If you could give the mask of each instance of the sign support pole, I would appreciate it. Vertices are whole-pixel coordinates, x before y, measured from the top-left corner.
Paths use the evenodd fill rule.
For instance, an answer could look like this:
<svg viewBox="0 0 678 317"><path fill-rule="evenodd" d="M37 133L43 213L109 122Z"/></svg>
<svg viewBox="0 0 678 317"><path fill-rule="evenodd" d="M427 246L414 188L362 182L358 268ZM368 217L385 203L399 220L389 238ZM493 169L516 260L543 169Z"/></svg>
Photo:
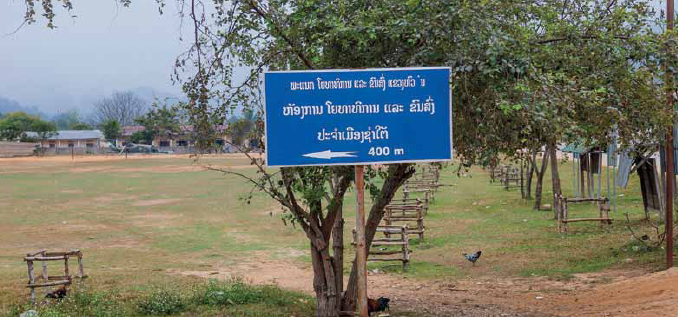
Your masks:
<svg viewBox="0 0 678 317"><path fill-rule="evenodd" d="M357 278L357 300L360 317L368 317L367 284L367 269L366 265L367 255L367 250L365 238L365 220L364 197L364 166L358 164L355 168L356 200L357 209L356 216L356 264L358 271Z"/></svg>
<svg viewBox="0 0 678 317"><path fill-rule="evenodd" d="M666 203L665 207L666 211L666 264L668 269L673 267L673 214L673 198L675 177L674 172L674 167L673 128L674 124L672 123L667 132L666 145L666 194L665 192ZM672 30L674 25L674 0L667 0L667 30ZM674 106L673 93L675 90L672 85L667 89L667 101L669 109L673 110ZM667 84L673 84L673 80L669 79L672 75L669 67L666 67Z"/></svg>

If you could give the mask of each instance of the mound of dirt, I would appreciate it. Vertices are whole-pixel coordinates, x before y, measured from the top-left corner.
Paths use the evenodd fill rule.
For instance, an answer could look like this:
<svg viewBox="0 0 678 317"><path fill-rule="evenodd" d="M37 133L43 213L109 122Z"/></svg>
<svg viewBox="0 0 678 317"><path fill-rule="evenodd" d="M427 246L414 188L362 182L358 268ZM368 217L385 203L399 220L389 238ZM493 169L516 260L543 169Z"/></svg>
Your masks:
<svg viewBox="0 0 678 317"><path fill-rule="evenodd" d="M654 317L661 316L676 316L678 312L678 267L672 269L648 275L632 278L598 287L589 292L583 292L572 297L569 306L577 309L570 312L572 316L650 316Z"/></svg>

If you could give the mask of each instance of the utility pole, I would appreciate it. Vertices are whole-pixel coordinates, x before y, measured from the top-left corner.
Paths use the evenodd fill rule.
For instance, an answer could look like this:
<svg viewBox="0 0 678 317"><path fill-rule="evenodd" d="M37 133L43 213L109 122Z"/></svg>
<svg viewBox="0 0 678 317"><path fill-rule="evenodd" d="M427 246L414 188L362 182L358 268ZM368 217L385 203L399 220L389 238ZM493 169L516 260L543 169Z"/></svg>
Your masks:
<svg viewBox="0 0 678 317"><path fill-rule="evenodd" d="M666 239L666 255L667 269L673 268L673 200L675 176L674 172L674 164L673 129L674 125L672 121L668 129L666 141L666 165L667 169L666 188ZM674 105L673 94L674 90L671 70L668 64L666 68L667 99L668 107L672 112L674 109ZM667 0L667 32L672 32L674 25L674 0Z"/></svg>

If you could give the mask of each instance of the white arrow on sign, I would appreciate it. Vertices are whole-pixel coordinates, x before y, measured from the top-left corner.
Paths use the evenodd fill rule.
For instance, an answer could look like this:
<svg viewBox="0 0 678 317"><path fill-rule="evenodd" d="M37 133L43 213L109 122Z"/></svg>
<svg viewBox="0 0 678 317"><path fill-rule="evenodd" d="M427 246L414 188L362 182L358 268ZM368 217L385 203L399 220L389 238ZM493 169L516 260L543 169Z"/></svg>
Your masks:
<svg viewBox="0 0 678 317"><path fill-rule="evenodd" d="M328 159L344 157L356 157L356 155L352 154L357 152L333 152L330 150L325 150L327 151L316 152L305 154L302 156L307 157L321 159Z"/></svg>

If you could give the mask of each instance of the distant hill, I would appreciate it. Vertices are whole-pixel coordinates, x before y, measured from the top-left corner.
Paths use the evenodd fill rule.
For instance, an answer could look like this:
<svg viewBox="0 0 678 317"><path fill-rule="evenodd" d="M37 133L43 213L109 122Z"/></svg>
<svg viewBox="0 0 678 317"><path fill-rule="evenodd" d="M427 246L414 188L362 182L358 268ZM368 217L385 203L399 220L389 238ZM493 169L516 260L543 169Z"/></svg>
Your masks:
<svg viewBox="0 0 678 317"><path fill-rule="evenodd" d="M28 114L40 116L43 119L49 119L49 116L44 113L34 106L30 107L21 105L19 102L9 99L0 96L0 114L5 114L11 112L15 112L20 111L28 113Z"/></svg>

